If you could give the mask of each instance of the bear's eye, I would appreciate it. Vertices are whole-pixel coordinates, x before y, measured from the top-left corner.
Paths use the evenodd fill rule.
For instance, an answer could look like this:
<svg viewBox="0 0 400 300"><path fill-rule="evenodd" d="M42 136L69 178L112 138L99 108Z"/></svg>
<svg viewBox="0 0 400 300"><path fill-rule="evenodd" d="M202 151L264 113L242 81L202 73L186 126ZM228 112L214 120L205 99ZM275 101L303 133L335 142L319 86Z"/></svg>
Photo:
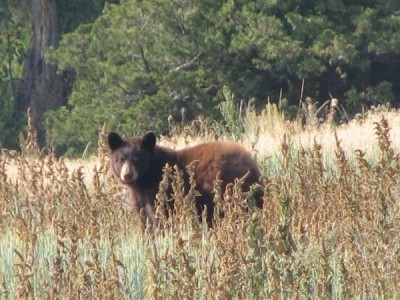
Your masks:
<svg viewBox="0 0 400 300"><path fill-rule="evenodd" d="M125 159L124 157L121 157L117 158L117 160L118 163L122 163L126 160Z"/></svg>

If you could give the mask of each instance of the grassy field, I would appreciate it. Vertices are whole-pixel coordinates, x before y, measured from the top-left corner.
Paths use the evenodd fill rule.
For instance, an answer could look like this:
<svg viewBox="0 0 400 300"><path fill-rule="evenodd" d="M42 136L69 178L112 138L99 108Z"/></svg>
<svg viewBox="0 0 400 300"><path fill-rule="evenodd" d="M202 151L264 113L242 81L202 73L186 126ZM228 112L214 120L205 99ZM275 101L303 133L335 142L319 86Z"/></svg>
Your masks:
<svg viewBox="0 0 400 300"><path fill-rule="evenodd" d="M294 123L285 122L282 116L268 107L259 115L246 113L240 140L255 156L262 167L265 206L262 211L247 205L238 181L220 197L214 198L218 208L225 212L225 218L215 218L216 226L210 230L195 218L192 198L182 194L180 176L170 169L177 210L173 217L166 219L160 214L161 231L153 235L131 212L126 202L126 192L113 177L108 169L104 130L99 136L99 156L88 160L57 159L36 149L32 133L22 140L23 153L4 151L0 158L0 299L308 299L392 299L400 297L400 189L399 181L400 114L396 112L371 113L363 119L335 128L301 129ZM225 131L202 120L172 136L161 138L161 144L180 149L207 140L232 138L233 129ZM161 202L165 199L162 188L157 199Z"/></svg>

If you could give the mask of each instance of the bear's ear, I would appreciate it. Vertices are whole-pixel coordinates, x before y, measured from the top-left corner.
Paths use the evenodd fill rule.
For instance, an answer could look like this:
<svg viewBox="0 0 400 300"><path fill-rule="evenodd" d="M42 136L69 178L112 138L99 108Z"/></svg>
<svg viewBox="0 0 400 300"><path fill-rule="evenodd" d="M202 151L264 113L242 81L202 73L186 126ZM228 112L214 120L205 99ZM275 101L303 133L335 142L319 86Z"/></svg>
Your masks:
<svg viewBox="0 0 400 300"><path fill-rule="evenodd" d="M124 144L124 140L122 139L120 135L114 132L110 132L108 135L108 144L111 150L113 151L119 148Z"/></svg>
<svg viewBox="0 0 400 300"><path fill-rule="evenodd" d="M141 144L144 150L152 151L153 150L156 143L156 138L153 132L148 132L142 137L142 141Z"/></svg>

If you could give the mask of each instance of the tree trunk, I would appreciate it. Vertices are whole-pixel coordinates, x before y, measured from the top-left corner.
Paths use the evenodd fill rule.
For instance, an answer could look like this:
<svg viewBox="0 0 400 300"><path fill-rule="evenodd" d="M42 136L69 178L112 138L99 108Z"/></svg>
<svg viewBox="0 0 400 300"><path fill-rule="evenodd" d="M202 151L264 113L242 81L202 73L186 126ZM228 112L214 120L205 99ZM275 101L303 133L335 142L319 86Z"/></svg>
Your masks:
<svg viewBox="0 0 400 300"><path fill-rule="evenodd" d="M46 142L46 136L43 121L45 112L51 109L55 109L66 103L67 97L71 90L71 72L66 71L62 72L57 71L57 66L46 62L44 57L46 49L49 47L57 48L61 37L61 31L58 16L58 0L32 0L33 33L29 51L25 63L23 75L23 80L15 100L14 115L19 116L26 113L28 106L32 109L34 125L37 131L39 146L45 146Z"/></svg>

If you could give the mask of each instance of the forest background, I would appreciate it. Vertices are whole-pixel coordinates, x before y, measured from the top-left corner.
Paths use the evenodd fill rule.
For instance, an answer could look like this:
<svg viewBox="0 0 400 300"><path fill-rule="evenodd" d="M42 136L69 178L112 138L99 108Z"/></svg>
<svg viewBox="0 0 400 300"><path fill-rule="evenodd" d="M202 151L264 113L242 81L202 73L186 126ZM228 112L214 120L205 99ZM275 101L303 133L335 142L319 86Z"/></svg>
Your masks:
<svg viewBox="0 0 400 300"><path fill-rule="evenodd" d="M315 1L266 0L260 1L220 0L187 1L91 0L1 0L0 11L0 147L19 148L18 133L27 125L27 108L31 108L40 146L47 146L59 154L78 156L96 151L99 130L105 122L108 129L116 130L125 135L134 135L150 129L165 134L172 124L184 124L202 116L210 120L221 121L221 104L226 98L223 87L227 85L234 96L235 101L253 105L257 110L274 101L289 120L298 117L301 109L300 104L308 97L320 105L327 100L335 98L347 118L372 106L385 105L396 107L400 104L400 2L395 0Z"/></svg>

